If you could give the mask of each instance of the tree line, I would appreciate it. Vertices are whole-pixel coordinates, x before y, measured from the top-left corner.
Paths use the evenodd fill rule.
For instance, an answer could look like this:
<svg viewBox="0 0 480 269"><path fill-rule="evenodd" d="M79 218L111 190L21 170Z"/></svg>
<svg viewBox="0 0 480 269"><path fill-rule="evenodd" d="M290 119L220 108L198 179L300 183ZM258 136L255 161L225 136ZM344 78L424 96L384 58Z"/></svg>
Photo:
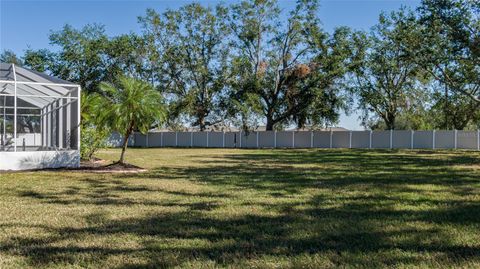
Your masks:
<svg viewBox="0 0 480 269"><path fill-rule="evenodd" d="M231 5L206 6L196 3L160 13L150 8L138 19L142 32L108 36L103 25L89 24L78 30L66 24L61 30L52 32L49 37L53 49L27 50L20 56L5 50L1 55L1 61L14 63L70 81L78 83L87 94L108 95L100 86L102 82L117 86L122 84L120 77L129 77L148 84L157 91L158 100L165 108L165 120L152 123L177 130L192 125L202 131L223 126L233 126L248 130L264 124L267 130L282 129L292 125L301 128L322 128L337 123L341 111L361 110L362 126L373 129L474 129L480 126L480 2L472 0L425 0L414 10L404 7L398 10L380 15L377 24L368 31L360 31L340 26L330 33L323 29L318 14L319 4L318 0L299 0L291 10L282 10L277 0L247 0Z"/></svg>

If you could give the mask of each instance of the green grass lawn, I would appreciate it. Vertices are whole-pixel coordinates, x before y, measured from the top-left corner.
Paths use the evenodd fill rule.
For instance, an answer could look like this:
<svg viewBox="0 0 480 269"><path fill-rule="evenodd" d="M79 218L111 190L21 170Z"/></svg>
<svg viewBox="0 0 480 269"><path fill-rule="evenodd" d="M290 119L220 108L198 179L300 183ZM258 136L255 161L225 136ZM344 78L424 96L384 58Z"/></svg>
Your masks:
<svg viewBox="0 0 480 269"><path fill-rule="evenodd" d="M0 174L0 268L30 267L35 268L160 268L164 267L201 268L225 267L284 268L372 267L406 268L417 267L448 268L455 267L480 268L480 153L459 151L275 150L190 149L128 149L126 161L150 169L144 174L104 174L51 171ZM112 160L118 158L119 150L101 152L100 157Z"/></svg>

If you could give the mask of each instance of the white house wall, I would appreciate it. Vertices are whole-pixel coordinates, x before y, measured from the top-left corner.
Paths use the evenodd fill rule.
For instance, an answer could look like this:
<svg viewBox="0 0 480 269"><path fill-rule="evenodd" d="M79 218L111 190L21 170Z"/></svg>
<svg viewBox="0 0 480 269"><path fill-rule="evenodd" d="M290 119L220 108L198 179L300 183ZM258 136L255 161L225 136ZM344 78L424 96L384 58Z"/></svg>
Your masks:
<svg viewBox="0 0 480 269"><path fill-rule="evenodd" d="M75 150L69 151L46 151L24 152L0 152L0 170L29 170L34 169L57 168L65 167L70 168L75 168L80 166L80 156L79 151Z"/></svg>

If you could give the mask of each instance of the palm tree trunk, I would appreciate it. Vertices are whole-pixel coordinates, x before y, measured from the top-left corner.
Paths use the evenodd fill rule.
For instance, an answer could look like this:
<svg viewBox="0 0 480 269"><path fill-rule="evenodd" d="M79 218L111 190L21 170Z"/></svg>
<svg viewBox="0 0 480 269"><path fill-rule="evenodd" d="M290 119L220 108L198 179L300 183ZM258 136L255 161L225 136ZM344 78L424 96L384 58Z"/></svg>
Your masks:
<svg viewBox="0 0 480 269"><path fill-rule="evenodd" d="M124 136L124 142L123 140L122 150L119 162L120 164L124 164L124 157L128 144L128 140L133 130L133 123L131 123L130 126L126 132Z"/></svg>
<svg viewBox="0 0 480 269"><path fill-rule="evenodd" d="M121 154L119 162L120 164L124 164L124 156L126 149L128 145L128 140L130 135L129 134L124 137L124 142L123 142Z"/></svg>

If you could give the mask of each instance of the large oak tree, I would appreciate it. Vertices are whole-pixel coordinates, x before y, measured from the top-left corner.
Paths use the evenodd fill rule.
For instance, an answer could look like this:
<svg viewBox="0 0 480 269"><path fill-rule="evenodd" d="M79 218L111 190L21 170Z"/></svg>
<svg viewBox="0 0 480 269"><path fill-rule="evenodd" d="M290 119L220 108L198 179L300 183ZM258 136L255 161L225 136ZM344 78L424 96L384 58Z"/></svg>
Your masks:
<svg viewBox="0 0 480 269"><path fill-rule="evenodd" d="M408 110L410 105L414 103L417 95L423 90L420 86L418 78L422 75L419 66L415 60L404 48L407 44L412 49L419 46L416 23L416 19L413 13L404 9L388 14L381 14L378 25L374 26L369 34L360 33L356 39L357 47L357 61L352 73L353 77L351 87L358 98L357 102L363 113L363 121L364 125L373 118L382 119L387 129L396 129L396 118L403 112Z"/></svg>
<svg viewBox="0 0 480 269"><path fill-rule="evenodd" d="M192 126L198 126L201 131L224 120L224 114L221 108L221 104L228 74L227 62L229 54L228 42L229 30L225 22L225 17L228 9L220 5L214 8L206 7L195 3L186 5L177 10L169 10L162 14L159 14L153 10L147 10L146 16L140 18L148 40L152 40L154 45L152 53L161 55L158 73L160 87L170 95L170 116L176 118L185 116Z"/></svg>
<svg viewBox="0 0 480 269"><path fill-rule="evenodd" d="M242 112L247 111L244 106L250 107L251 112L258 112L265 120L267 130L272 130L275 126L295 123L300 127L306 124L319 124L336 120L338 116L338 110L342 103L335 84L343 77L345 70L344 65L348 58L348 47L345 42L349 31L341 29L331 36L321 30L319 20L316 15L318 10L318 2L314 0L298 1L294 9L287 14L282 13L276 1L267 0L259 1L244 1L232 7L230 15L230 25L234 36L232 46L234 59L232 68L234 75L231 95L236 106L240 108ZM285 14L288 19L281 19Z"/></svg>

